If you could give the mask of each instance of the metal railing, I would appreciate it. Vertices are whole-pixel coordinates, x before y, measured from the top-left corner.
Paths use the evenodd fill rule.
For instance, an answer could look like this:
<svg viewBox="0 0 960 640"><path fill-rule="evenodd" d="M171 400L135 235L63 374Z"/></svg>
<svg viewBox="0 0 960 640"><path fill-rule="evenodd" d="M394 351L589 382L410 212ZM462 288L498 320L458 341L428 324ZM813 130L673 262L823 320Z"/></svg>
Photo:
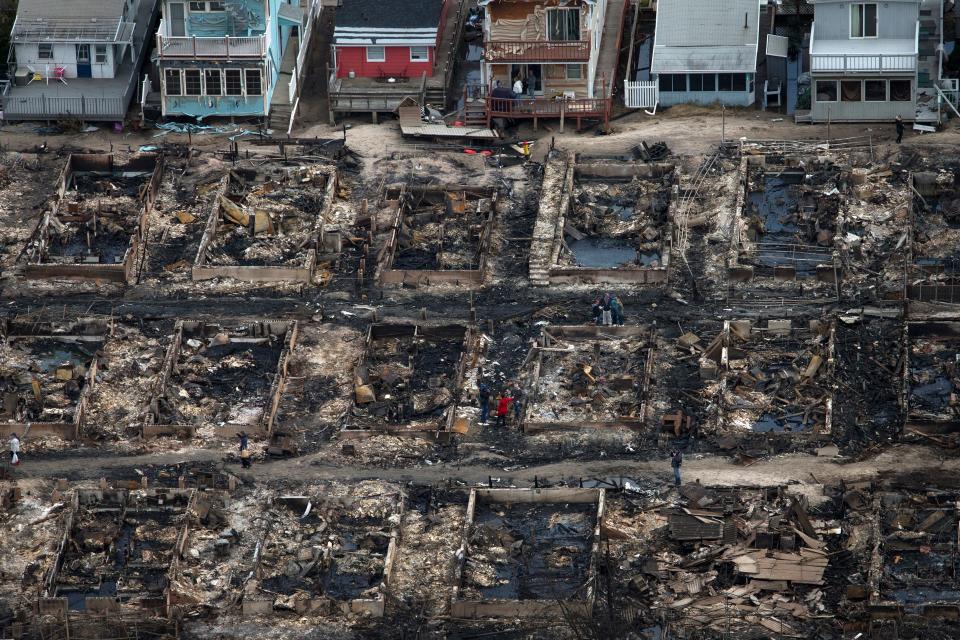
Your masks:
<svg viewBox="0 0 960 640"><path fill-rule="evenodd" d="M268 19L264 35L248 37L240 37L224 36L220 37L172 36L163 35L167 26L162 19L157 34L157 49L160 59L224 58L242 58L246 57L259 58L265 55L269 46L266 34L270 34L270 23Z"/></svg>
<svg viewBox="0 0 960 640"><path fill-rule="evenodd" d="M590 59L590 40L566 41L495 41L485 42L485 59L490 62L503 61L554 62L584 62Z"/></svg>

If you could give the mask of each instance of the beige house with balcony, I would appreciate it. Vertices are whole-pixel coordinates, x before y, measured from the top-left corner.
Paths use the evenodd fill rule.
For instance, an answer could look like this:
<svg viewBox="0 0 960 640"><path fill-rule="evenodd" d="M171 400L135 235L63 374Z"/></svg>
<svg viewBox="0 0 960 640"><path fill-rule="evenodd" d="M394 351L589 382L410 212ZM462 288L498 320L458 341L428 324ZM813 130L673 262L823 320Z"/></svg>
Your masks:
<svg viewBox="0 0 960 640"><path fill-rule="evenodd" d="M485 9L482 78L487 94L500 87L499 97L488 100L488 117L531 118L568 116L572 118L608 119L626 5L625 0L480 0L479 5ZM500 94L508 89L514 94L510 99Z"/></svg>

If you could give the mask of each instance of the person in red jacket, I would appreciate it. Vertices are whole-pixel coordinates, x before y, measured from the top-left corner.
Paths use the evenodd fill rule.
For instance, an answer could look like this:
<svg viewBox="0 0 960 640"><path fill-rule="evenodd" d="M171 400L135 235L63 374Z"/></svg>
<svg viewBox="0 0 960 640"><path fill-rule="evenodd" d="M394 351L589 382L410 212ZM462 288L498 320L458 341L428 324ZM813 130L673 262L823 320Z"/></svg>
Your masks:
<svg viewBox="0 0 960 640"><path fill-rule="evenodd" d="M497 412L496 427L506 427L506 421L512 399L508 393L503 393L498 400L497 407Z"/></svg>

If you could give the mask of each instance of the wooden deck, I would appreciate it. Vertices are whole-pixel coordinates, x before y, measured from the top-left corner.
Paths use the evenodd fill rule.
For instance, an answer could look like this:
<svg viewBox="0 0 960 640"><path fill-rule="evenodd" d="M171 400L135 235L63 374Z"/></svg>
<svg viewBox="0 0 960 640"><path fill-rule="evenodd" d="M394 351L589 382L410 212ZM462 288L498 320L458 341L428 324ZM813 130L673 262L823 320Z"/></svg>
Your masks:
<svg viewBox="0 0 960 640"><path fill-rule="evenodd" d="M401 123L401 131L404 136L419 137L448 138L465 138L475 140L493 140L498 139L497 134L490 129L483 127L455 127L439 124L424 123L416 125Z"/></svg>

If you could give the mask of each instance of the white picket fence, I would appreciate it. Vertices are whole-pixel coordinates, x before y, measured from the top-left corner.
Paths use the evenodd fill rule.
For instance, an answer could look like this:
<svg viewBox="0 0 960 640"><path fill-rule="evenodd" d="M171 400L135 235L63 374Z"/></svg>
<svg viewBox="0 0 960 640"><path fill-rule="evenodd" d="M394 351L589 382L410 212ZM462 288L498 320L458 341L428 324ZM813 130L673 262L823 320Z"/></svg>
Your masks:
<svg viewBox="0 0 960 640"><path fill-rule="evenodd" d="M625 105L629 108L633 108L652 109L658 103L659 97L659 90L657 81L628 81L624 83L624 97Z"/></svg>

